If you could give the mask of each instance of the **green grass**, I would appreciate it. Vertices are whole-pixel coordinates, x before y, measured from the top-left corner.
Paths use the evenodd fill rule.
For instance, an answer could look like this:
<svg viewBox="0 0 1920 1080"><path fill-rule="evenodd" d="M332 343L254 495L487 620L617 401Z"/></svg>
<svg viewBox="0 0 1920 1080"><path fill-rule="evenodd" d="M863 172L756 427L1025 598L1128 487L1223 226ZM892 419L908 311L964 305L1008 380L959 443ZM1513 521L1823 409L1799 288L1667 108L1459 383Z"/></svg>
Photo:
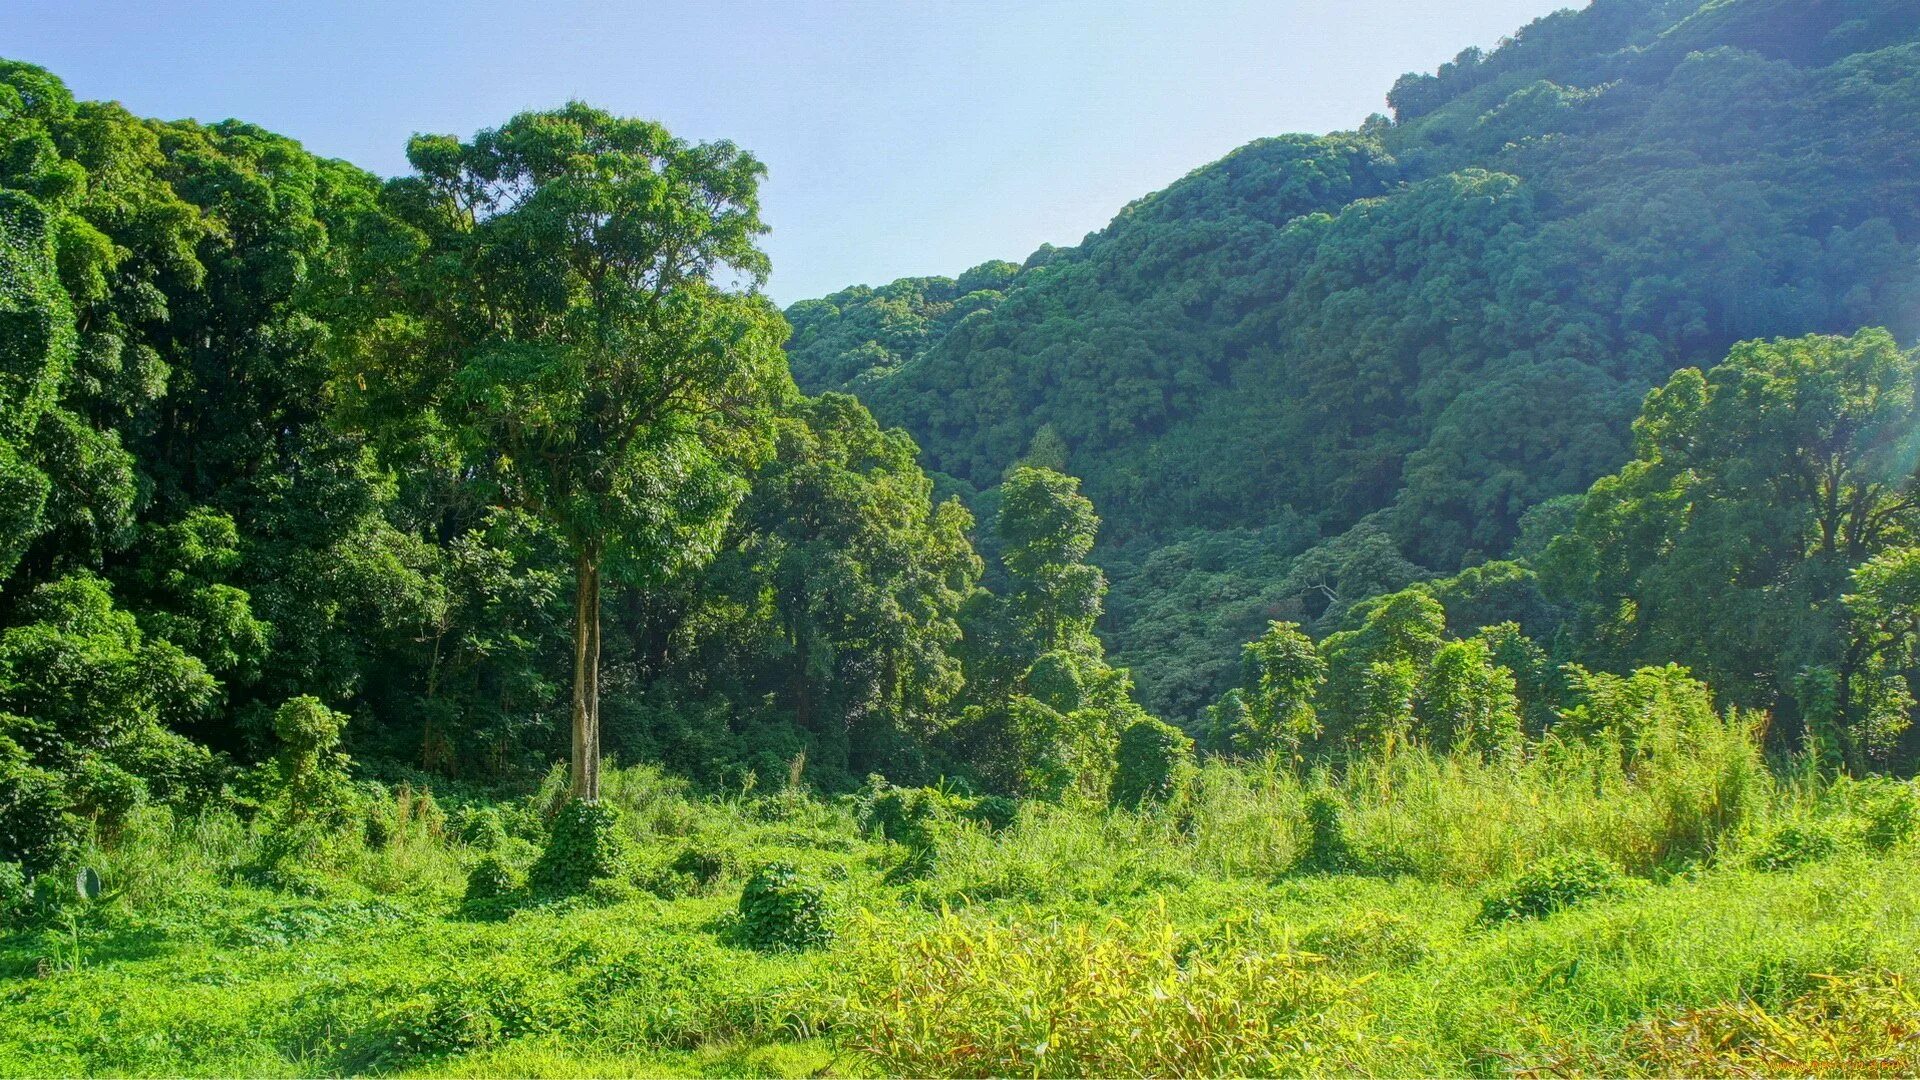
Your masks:
<svg viewBox="0 0 1920 1080"><path fill-rule="evenodd" d="M1912 835L1888 837L1883 806L1912 788L1774 781L1745 751L1730 748L1624 772L1589 754L1505 768L1411 753L1315 781L1270 765L1208 765L1185 803L1145 814L1028 805L1008 830L956 823L917 873L888 875L907 852L862 833L848 801L704 799L646 769L619 770L607 782L632 848L631 887L489 919L462 914L464 873L480 855L417 819L375 851L351 837L320 845L293 876L256 872L262 836L224 813L181 822L148 810L93 850L109 895L0 936L0 1075L308 1075L364 1073L479 1076L1310 1073L1494 1075L1520 1070L1620 1074L1920 1071L1912 985L1920 985L1920 852ZM766 954L729 945L733 908L754 866L789 862L827 894L836 934L824 950ZM1536 917L1484 922L1483 905L1541 859L1583 852L1620 868L1622 880ZM1331 783L1360 873L1301 872L1307 789ZM708 883L670 870L689 847L722 854ZM505 815L521 827L538 820L538 794ZM507 850L524 863L533 846L523 837Z"/></svg>

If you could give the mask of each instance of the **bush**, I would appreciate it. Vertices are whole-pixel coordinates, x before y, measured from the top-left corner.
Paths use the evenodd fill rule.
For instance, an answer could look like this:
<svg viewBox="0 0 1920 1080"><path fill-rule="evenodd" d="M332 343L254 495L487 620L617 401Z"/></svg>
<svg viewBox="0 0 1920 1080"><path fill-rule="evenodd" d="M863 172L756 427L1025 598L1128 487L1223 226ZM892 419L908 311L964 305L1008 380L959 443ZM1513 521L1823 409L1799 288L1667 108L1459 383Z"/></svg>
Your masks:
<svg viewBox="0 0 1920 1080"><path fill-rule="evenodd" d="M1884 781L1876 786L1863 802L1861 815L1863 821L1862 840L1876 852L1886 852L1913 838L1920 829L1920 790L1911 782Z"/></svg>
<svg viewBox="0 0 1920 1080"><path fill-rule="evenodd" d="M278 786L276 809L280 817L291 824L318 819L335 825L344 824L355 797L347 773L350 759L336 750L348 719L309 694L288 699L273 713L273 728L282 745L276 761Z"/></svg>
<svg viewBox="0 0 1920 1080"><path fill-rule="evenodd" d="M950 797L934 788L907 788L891 786L881 777L869 777L867 792L863 793L860 804L859 820L863 829L911 848L931 846L938 822L950 820L971 800Z"/></svg>
<svg viewBox="0 0 1920 1080"><path fill-rule="evenodd" d="M963 811L965 816L984 825L989 829L997 832L1011 827L1017 818L1019 811L1019 805L1016 800L999 795L987 795L975 799L972 805Z"/></svg>
<svg viewBox="0 0 1920 1080"><path fill-rule="evenodd" d="M148 788L143 780L115 764L90 754L82 762L73 783L78 809L107 822L117 822L148 799Z"/></svg>
<svg viewBox="0 0 1920 1080"><path fill-rule="evenodd" d="M1328 788L1316 787L1307 794L1304 807L1307 836L1295 869L1310 871L1339 872L1353 869L1355 861L1344 823L1345 807L1338 794Z"/></svg>
<svg viewBox="0 0 1920 1080"><path fill-rule="evenodd" d="M23 915L30 905L32 894L31 882L18 862L0 861L0 919L10 919Z"/></svg>
<svg viewBox="0 0 1920 1080"><path fill-rule="evenodd" d="M1574 905L1617 894L1624 889L1624 878L1616 865L1598 856L1586 853L1569 853L1543 859L1483 899L1479 920L1484 926L1515 920L1540 918Z"/></svg>
<svg viewBox="0 0 1920 1080"><path fill-rule="evenodd" d="M383 785L368 783L361 786L360 793L363 838L367 847L372 850L380 850L390 845L398 833L400 825L398 810L391 795Z"/></svg>
<svg viewBox="0 0 1920 1080"><path fill-rule="evenodd" d="M543 897L564 897L584 894L595 879L624 876L626 865L624 848L617 827L617 812L610 803L574 799L565 804L553 822L547 843L529 874L529 886L534 893Z"/></svg>
<svg viewBox="0 0 1920 1080"><path fill-rule="evenodd" d="M1155 718L1143 717L1126 728L1120 737L1116 757L1116 771L1111 793L1112 802L1118 806L1135 807L1147 802L1165 803L1172 800L1184 785L1192 768L1193 742L1184 732Z"/></svg>
<svg viewBox="0 0 1920 1080"><path fill-rule="evenodd" d="M508 835L501 813L495 806L485 806L465 810L457 818L456 834L462 843L475 850L491 852L500 850L507 845Z"/></svg>
<svg viewBox="0 0 1920 1080"><path fill-rule="evenodd" d="M1785 870L1829 857L1837 852L1842 845L1839 837L1832 827L1824 823L1795 823L1779 827L1762 838L1749 859L1756 869L1772 872Z"/></svg>
<svg viewBox="0 0 1920 1080"><path fill-rule="evenodd" d="M0 756L0 860L18 863L29 876L69 863L76 857L85 834L83 824L71 813L72 805L60 775L25 763L22 759ZM0 755L13 744L0 737Z"/></svg>
<svg viewBox="0 0 1920 1080"><path fill-rule="evenodd" d="M490 853L483 856L468 874L463 902L468 908L495 908L509 902L521 892L524 886L523 878L507 861L496 854Z"/></svg>
<svg viewBox="0 0 1920 1080"><path fill-rule="evenodd" d="M695 844L688 846L679 853L669 867L673 872L684 875L698 886L704 888L712 886L738 868L738 858L732 850L722 847L715 847Z"/></svg>
<svg viewBox="0 0 1920 1080"><path fill-rule="evenodd" d="M833 938L826 898L820 886L803 880L793 865L775 862L764 865L757 869L744 887L739 902L733 936L738 942L758 951L767 952L802 951L827 946Z"/></svg>

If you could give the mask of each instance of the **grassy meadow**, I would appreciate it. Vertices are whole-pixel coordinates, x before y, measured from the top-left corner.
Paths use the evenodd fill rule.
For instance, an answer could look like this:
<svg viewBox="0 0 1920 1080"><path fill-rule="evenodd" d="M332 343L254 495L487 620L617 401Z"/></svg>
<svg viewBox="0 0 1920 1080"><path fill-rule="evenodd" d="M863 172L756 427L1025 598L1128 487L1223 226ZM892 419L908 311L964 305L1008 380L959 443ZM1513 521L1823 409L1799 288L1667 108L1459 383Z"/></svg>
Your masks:
<svg viewBox="0 0 1920 1080"><path fill-rule="evenodd" d="M518 884L565 792L558 773L536 794L492 805L400 787L380 813L344 829L309 831L145 808L87 851L103 887L94 900L41 896L35 918L0 937L0 1072L9 1075L814 1075L1529 1074L1907 1075L1920 1069L1920 793L1910 781L1836 781L1765 768L1737 720L1687 754L1652 755L1629 770L1606 748L1548 745L1524 762L1496 764L1414 750L1306 776L1277 761L1203 764L1176 802L1139 811L1026 803L981 811L959 794L882 787L825 801L799 791L705 796L647 766L610 771L604 797L618 812L620 872L573 899L542 903ZM795 906L742 904L760 867L784 863L785 897L817 917L798 938L779 936ZM481 864L507 872L493 896L469 882Z"/></svg>

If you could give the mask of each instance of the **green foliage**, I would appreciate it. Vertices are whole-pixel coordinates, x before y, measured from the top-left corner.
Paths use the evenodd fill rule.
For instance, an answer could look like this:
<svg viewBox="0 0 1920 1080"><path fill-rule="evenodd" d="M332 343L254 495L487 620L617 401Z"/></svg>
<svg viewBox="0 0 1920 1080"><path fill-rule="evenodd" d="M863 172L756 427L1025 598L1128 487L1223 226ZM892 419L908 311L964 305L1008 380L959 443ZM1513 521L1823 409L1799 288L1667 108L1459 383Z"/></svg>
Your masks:
<svg viewBox="0 0 1920 1080"><path fill-rule="evenodd" d="M611 803L569 799L551 823L546 844L528 874L528 884L535 895L547 898L561 898L583 894L597 880L623 876L627 866L625 843L619 828L619 814Z"/></svg>
<svg viewBox="0 0 1920 1080"><path fill-rule="evenodd" d="M1358 962L1369 965L1406 966L1427 958L1433 951L1418 919L1401 914L1369 909L1346 919L1316 927L1302 938L1302 945L1310 952L1326 956L1338 962Z"/></svg>
<svg viewBox="0 0 1920 1080"><path fill-rule="evenodd" d="M1159 1075L1266 1074L1316 1070L1361 1034L1364 1022L1353 1009L1352 988L1325 973L1309 958L1286 952L1238 952L1184 936L1160 911L1092 926L1082 922L1008 928L947 914L934 927L910 936L887 934L882 926L867 926L852 971L844 975L847 1041L884 1072L905 1075Z"/></svg>
<svg viewBox="0 0 1920 1080"><path fill-rule="evenodd" d="M1111 793L1113 804L1135 808L1148 803L1167 803L1177 799L1188 781L1193 759L1193 742L1185 733L1174 727L1151 717L1143 717L1122 730L1118 741L1115 773Z"/></svg>
<svg viewBox="0 0 1920 1080"><path fill-rule="evenodd" d="M331 824L342 818L351 804L354 794L346 774L350 760L336 750L349 719L308 694L287 700L273 714L273 729L282 746L276 759L277 777L276 809L283 820L294 826L310 820Z"/></svg>
<svg viewBox="0 0 1920 1080"><path fill-rule="evenodd" d="M462 903L466 909L477 913L494 911L510 904L526 887L525 877L497 853L489 852L480 858L468 874Z"/></svg>
<svg viewBox="0 0 1920 1080"><path fill-rule="evenodd" d="M1262 636L1243 646L1243 676L1239 691L1244 714L1229 717L1223 735L1234 748L1246 752L1281 750L1297 754L1321 732L1312 700L1326 679L1327 665L1312 640L1301 633L1298 624L1273 622Z"/></svg>
<svg viewBox="0 0 1920 1080"><path fill-rule="evenodd" d="M1880 781L1862 802L1861 813L1864 825L1861 837L1872 850L1883 852L1889 851L1920 835L1920 789L1911 781L1902 783L1876 778Z"/></svg>
<svg viewBox="0 0 1920 1080"><path fill-rule="evenodd" d="M502 817L498 808L493 806L483 806L471 809L460 817L457 834L462 843L478 851L494 853L506 846L508 837Z"/></svg>
<svg viewBox="0 0 1920 1080"><path fill-rule="evenodd" d="M1909 435L1920 416L1920 358L1902 351L1886 331L1866 330L1849 337L1818 336L1742 343L1711 369L1684 368L1648 397L1635 426L1635 456L1622 470L1593 484L1570 531L1552 543L1543 560L1548 591L1574 608L1572 627L1584 655L1611 666L1680 661L1707 680L1728 702L1759 708L1780 701L1814 747L1824 741L1857 773L1884 759L1910 708L1901 672L1912 662L1898 546L1914 525ZM1852 602L1841 599L1850 583L1859 589Z"/></svg>
<svg viewBox="0 0 1920 1080"><path fill-rule="evenodd" d="M32 892L29 879L21 864L14 862L0 862L0 916L10 920L18 918L25 914L32 898Z"/></svg>
<svg viewBox="0 0 1920 1080"><path fill-rule="evenodd" d="M668 866L673 872L685 875L700 888L710 888L726 877L738 870L738 857L731 849L723 847L694 845L682 850Z"/></svg>
<svg viewBox="0 0 1920 1080"><path fill-rule="evenodd" d="M1624 880L1618 868L1603 858L1581 853L1554 857L1541 861L1489 893L1482 903L1478 922L1488 925L1517 920L1542 918L1572 906L1617 895L1625 888Z"/></svg>
<svg viewBox="0 0 1920 1080"><path fill-rule="evenodd" d="M1841 849L1843 842L1837 831L1825 822L1785 823L1760 838L1750 855L1751 864L1758 870L1776 872L1831 857Z"/></svg>
<svg viewBox="0 0 1920 1080"><path fill-rule="evenodd" d="M732 930L737 940L746 947L765 952L803 951L822 948L833 942L834 934L825 893L820 886L805 879L793 865L776 862L760 866L750 876L741 893Z"/></svg>
<svg viewBox="0 0 1920 1080"><path fill-rule="evenodd" d="M85 831L60 775L28 764L15 743L0 740L0 857L0 861L20 864L29 875L67 864L78 853Z"/></svg>
<svg viewBox="0 0 1920 1080"><path fill-rule="evenodd" d="M1478 753L1493 758L1509 757L1518 750L1522 733L1515 675L1495 662L1490 647L1478 638L1445 643L1436 650L1420 690L1414 710L1422 719L1420 734L1434 748Z"/></svg>
<svg viewBox="0 0 1920 1080"><path fill-rule="evenodd" d="M1317 787L1307 792L1304 803L1305 835L1295 869L1324 872L1341 872L1355 868L1355 855L1348 837L1345 821L1345 806L1337 793L1324 787Z"/></svg>
<svg viewBox="0 0 1920 1080"><path fill-rule="evenodd" d="M1047 469L1021 465L1003 483L996 527L1006 570L1014 585L1008 597L1037 653L1064 649L1089 638L1107 585L1102 573L1084 561L1093 546L1098 523L1091 501L1078 493L1079 480Z"/></svg>
<svg viewBox="0 0 1920 1080"><path fill-rule="evenodd" d="M1629 758L1664 744L1688 744L1696 733L1712 730L1716 725L1712 691L1683 667L1671 664L1657 668L1641 668L1626 676L1588 671L1574 664L1567 669L1567 701L1555 733L1590 740L1606 740L1618 745Z"/></svg>

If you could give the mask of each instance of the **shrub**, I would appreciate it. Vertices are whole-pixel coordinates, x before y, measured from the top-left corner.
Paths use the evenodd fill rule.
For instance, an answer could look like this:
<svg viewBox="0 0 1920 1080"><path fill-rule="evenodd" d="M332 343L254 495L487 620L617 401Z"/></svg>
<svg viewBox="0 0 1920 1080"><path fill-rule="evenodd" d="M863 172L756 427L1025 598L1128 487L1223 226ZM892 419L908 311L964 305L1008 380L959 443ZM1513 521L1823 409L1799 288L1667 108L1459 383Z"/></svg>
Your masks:
<svg viewBox="0 0 1920 1080"><path fill-rule="evenodd" d="M354 798L347 774L350 759L336 751L348 718L309 694L288 699L273 714L273 728L283 745L277 758L279 815L287 822L296 823L315 819L341 824Z"/></svg>
<svg viewBox="0 0 1920 1080"><path fill-rule="evenodd" d="M625 854L617 826L617 813L611 803L576 800L567 801L553 822L547 843L529 874L529 886L535 894L545 897L562 897L584 894L595 879L624 876Z"/></svg>
<svg viewBox="0 0 1920 1080"><path fill-rule="evenodd" d="M471 848L482 851L497 851L506 846L508 835L500 811L492 806L466 809L458 818L457 835L461 842Z"/></svg>
<svg viewBox="0 0 1920 1080"><path fill-rule="evenodd" d="M82 762L72 784L78 808L107 822L116 822L148 800L148 789L144 781L115 764L90 754Z"/></svg>
<svg viewBox="0 0 1920 1080"><path fill-rule="evenodd" d="M1484 926L1509 921L1543 917L1577 904L1617 894L1624 889L1624 878L1616 866L1603 858L1587 853L1569 853L1542 859L1483 899L1479 920Z"/></svg>
<svg viewBox="0 0 1920 1080"><path fill-rule="evenodd" d="M881 777L869 777L867 792L862 795L859 819L862 828L909 847L923 846L931 842L930 823L939 819L952 817L953 809L949 801L940 791L929 788L907 788L891 786Z"/></svg>
<svg viewBox="0 0 1920 1080"><path fill-rule="evenodd" d="M987 795L975 799L972 805L963 811L965 816L984 825L990 830L999 831L1011 827L1018 816L1019 806L1016 800L999 795Z"/></svg>
<svg viewBox="0 0 1920 1080"><path fill-rule="evenodd" d="M1337 872L1353 869L1355 861L1344 823L1345 807L1338 794L1326 787L1316 787L1307 794L1304 805L1307 836L1295 869L1311 871Z"/></svg>
<svg viewBox="0 0 1920 1080"><path fill-rule="evenodd" d="M731 849L696 844L684 848L676 857L669 867L673 872L684 875L701 888L710 887L738 868L738 858Z"/></svg>
<svg viewBox="0 0 1920 1080"><path fill-rule="evenodd" d="M1870 848L1878 852L1886 852L1913 838L1920 829L1920 790L1911 782L1886 781L1877 785L1864 801L1861 813L1863 823L1862 838Z"/></svg>
<svg viewBox="0 0 1920 1080"><path fill-rule="evenodd" d="M464 898L469 903L499 899L512 894L521 888L523 883L520 876L509 863L497 855L487 854L478 861L468 875Z"/></svg>
<svg viewBox="0 0 1920 1080"><path fill-rule="evenodd" d="M70 862L76 856L84 837L84 825L71 813L72 805L60 775L25 763L24 755L10 756L4 752L14 747L12 741L0 736L0 860L19 863L29 876Z"/></svg>
<svg viewBox="0 0 1920 1080"><path fill-rule="evenodd" d="M1840 849L1841 841L1834 829L1825 823L1808 823L1785 824L1764 836L1754 850L1750 858L1752 865L1762 871L1781 871L1829 857Z"/></svg>
<svg viewBox="0 0 1920 1080"><path fill-rule="evenodd" d="M803 880L793 865L775 862L764 865L755 871L742 891L733 932L734 939L750 948L765 952L801 951L823 947L831 942L833 937L825 894L819 886Z"/></svg>
<svg viewBox="0 0 1920 1080"><path fill-rule="evenodd" d="M360 788L360 799L363 837L368 849L378 850L385 848L392 843L399 830L400 821L396 806L390 794L381 784L367 783Z"/></svg>
<svg viewBox="0 0 1920 1080"><path fill-rule="evenodd" d="M1173 799L1187 780L1193 762L1193 742L1188 736L1177 728L1151 717L1142 717L1125 729L1120 738L1116 756L1116 771L1110 797L1115 805L1135 807L1147 802L1163 803Z"/></svg>
<svg viewBox="0 0 1920 1080"><path fill-rule="evenodd" d="M589 882L584 894L587 899L594 904L604 906L611 906L632 901L640 895L640 890L628 877L598 877Z"/></svg>
<svg viewBox="0 0 1920 1080"><path fill-rule="evenodd" d="M0 919L10 919L23 914L29 906L32 898L32 888L28 877L18 862L0 861Z"/></svg>

